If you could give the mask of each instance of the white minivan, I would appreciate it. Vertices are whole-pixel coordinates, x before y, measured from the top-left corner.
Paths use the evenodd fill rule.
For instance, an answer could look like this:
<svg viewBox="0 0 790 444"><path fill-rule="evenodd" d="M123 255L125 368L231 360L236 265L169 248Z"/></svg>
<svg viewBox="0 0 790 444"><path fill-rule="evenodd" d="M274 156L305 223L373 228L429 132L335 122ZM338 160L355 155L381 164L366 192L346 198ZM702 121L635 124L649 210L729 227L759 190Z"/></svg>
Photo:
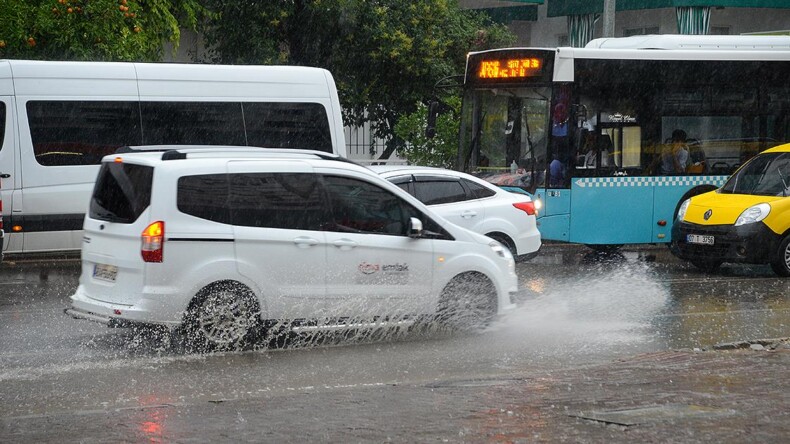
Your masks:
<svg viewBox="0 0 790 444"><path fill-rule="evenodd" d="M3 247L5 253L26 253L78 251L82 241L82 224L101 159L123 146L181 144L262 146L270 148L310 149L345 155L346 149L341 112L335 83L329 71L317 68L292 66L247 66L153 63L0 60L0 175L6 238Z"/></svg>
<svg viewBox="0 0 790 444"><path fill-rule="evenodd" d="M225 348L242 343L254 332L271 325L356 326L435 318L460 328L479 328L510 307L517 288L514 260L507 248L489 238L449 223L411 196L365 167L331 154L311 151L234 148L213 149L171 146L109 156L103 160L84 223L81 281L66 313L115 326L150 324L185 328L188 338L201 347Z"/></svg>

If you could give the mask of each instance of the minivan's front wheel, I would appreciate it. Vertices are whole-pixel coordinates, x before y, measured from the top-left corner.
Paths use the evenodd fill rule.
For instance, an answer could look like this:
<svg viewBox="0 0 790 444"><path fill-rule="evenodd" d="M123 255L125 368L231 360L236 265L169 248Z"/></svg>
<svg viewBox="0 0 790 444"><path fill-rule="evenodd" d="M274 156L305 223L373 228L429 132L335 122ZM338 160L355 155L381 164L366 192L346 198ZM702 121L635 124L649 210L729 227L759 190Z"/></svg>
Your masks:
<svg viewBox="0 0 790 444"><path fill-rule="evenodd" d="M771 263L772 268L777 275L784 277L790 277L790 234L788 234L782 241Z"/></svg>
<svg viewBox="0 0 790 444"><path fill-rule="evenodd" d="M238 283L228 282L220 282L205 288L199 293L196 302L190 310L187 317L187 339L191 345L199 351L226 350L242 346L254 333L260 322L260 310L256 299L251 291Z"/></svg>
<svg viewBox="0 0 790 444"><path fill-rule="evenodd" d="M459 331L477 331L487 326L495 317L497 310L497 293L494 285L483 273L471 272L457 276L446 285L440 297L437 313L437 320L443 325Z"/></svg>

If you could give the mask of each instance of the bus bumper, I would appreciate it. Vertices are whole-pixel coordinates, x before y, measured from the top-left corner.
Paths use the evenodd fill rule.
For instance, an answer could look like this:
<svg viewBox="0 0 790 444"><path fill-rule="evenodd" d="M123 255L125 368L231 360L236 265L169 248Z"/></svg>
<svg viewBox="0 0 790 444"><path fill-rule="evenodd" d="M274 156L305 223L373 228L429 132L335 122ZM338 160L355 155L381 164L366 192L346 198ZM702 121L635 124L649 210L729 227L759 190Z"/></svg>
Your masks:
<svg viewBox="0 0 790 444"><path fill-rule="evenodd" d="M684 260L715 260L726 262L757 264L765 264L770 262L781 241L781 236L775 233L761 222L739 226L729 225L712 225L708 226L676 221L672 229L672 241L670 248L673 254ZM689 235L711 236L713 244L689 243Z"/></svg>

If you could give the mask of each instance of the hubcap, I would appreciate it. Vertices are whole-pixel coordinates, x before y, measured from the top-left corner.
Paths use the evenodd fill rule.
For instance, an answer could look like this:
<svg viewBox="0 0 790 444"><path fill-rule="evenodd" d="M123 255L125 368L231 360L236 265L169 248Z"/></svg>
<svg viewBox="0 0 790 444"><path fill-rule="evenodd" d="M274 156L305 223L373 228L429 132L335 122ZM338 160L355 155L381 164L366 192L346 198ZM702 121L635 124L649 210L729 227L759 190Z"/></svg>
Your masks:
<svg viewBox="0 0 790 444"><path fill-rule="evenodd" d="M198 313L198 325L205 338L216 344L223 345L231 344L243 338L252 326L254 317L251 303L245 298L241 298L228 290L210 295L201 307Z"/></svg>

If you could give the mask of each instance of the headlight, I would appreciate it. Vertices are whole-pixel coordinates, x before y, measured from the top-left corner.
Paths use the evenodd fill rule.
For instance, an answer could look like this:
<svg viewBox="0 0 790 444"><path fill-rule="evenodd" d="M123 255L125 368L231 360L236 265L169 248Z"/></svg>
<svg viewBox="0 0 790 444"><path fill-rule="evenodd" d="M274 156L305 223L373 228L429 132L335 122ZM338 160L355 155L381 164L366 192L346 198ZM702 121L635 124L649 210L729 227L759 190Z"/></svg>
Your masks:
<svg viewBox="0 0 790 444"><path fill-rule="evenodd" d="M678 211L677 218L679 221L683 221L688 207L690 203L690 199L686 199L681 205Z"/></svg>
<svg viewBox="0 0 790 444"><path fill-rule="evenodd" d="M504 259L512 259L512 255L509 249L496 241L489 242L489 247L500 257Z"/></svg>
<svg viewBox="0 0 790 444"><path fill-rule="evenodd" d="M758 222L766 218L770 212L771 207L766 203L762 203L753 206L743 211L736 221L734 225L737 226Z"/></svg>

